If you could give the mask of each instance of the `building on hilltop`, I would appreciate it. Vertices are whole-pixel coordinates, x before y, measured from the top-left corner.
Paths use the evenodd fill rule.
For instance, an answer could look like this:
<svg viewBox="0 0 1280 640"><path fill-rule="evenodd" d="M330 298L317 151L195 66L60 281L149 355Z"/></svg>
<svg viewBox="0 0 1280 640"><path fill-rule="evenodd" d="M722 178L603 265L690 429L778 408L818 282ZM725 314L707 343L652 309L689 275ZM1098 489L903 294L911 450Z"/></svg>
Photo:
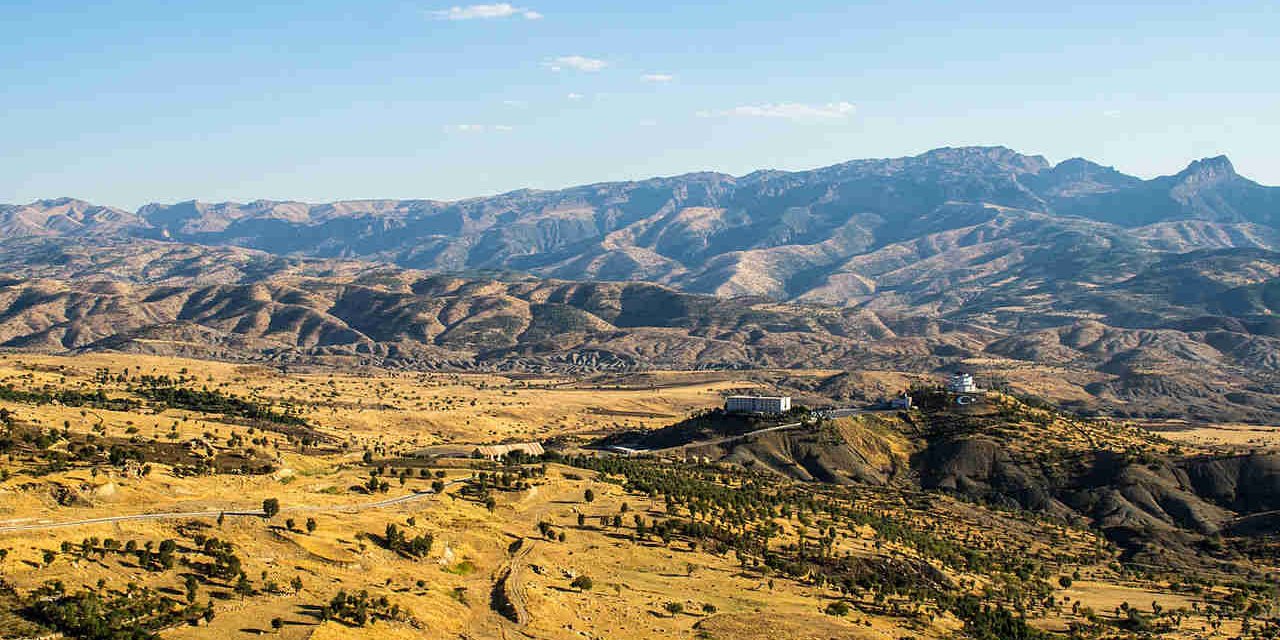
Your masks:
<svg viewBox="0 0 1280 640"><path fill-rule="evenodd" d="M973 376L971 374L962 372L957 372L948 379L946 386L948 392L955 393L976 393L981 390L976 386Z"/></svg>
<svg viewBox="0 0 1280 640"><path fill-rule="evenodd" d="M787 396L731 396L726 399L724 408L727 413L734 413L738 414L747 413L776 414L785 413L791 409L791 398Z"/></svg>

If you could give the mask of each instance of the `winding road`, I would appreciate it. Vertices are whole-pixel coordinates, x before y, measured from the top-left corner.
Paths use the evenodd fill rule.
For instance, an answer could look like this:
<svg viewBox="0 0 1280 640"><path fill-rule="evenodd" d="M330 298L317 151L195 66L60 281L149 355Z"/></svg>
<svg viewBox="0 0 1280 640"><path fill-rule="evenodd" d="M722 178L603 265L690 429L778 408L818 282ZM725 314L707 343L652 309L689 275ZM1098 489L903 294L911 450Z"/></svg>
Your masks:
<svg viewBox="0 0 1280 640"><path fill-rule="evenodd" d="M168 512L112 516L52 523L46 522L23 524L14 524L13 520L6 524L0 524L0 534L15 532L33 531L122 522L211 517L227 516L232 517L264 517L265 513L261 509L223 510ZM372 502L343 505L303 505L282 507L279 513L332 512L356 512L372 509L384 508L410 502L437 495L432 489ZM445 484L446 488L464 482L463 480L454 480Z"/></svg>
<svg viewBox="0 0 1280 640"><path fill-rule="evenodd" d="M658 449L648 450L641 450L637 453L643 453L656 454L697 447L710 446L741 439L746 439L761 434L777 431L795 428L805 424L801 422L794 422L755 430L746 433L709 440L698 441L676 446Z"/></svg>
<svg viewBox="0 0 1280 640"><path fill-rule="evenodd" d="M806 423L800 422L795 422L759 429L741 434L691 442L685 444L655 449L637 449L621 445L609 447L615 452L630 455L658 454L694 448L721 444L732 441L749 438L756 435L800 427ZM821 419L832 419L886 411L882 409L866 408L839 408L815 412Z"/></svg>

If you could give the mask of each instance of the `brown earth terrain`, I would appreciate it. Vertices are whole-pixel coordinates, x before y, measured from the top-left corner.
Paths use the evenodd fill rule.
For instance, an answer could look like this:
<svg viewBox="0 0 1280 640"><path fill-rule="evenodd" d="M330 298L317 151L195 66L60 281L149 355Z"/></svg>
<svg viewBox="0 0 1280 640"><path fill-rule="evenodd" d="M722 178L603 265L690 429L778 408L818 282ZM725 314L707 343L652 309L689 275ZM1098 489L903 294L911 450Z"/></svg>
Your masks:
<svg viewBox="0 0 1280 640"><path fill-rule="evenodd" d="M1024 306L1012 325L1005 312L951 316L910 315L868 307L835 307L695 295L643 283L577 283L515 278L496 280L444 276L362 263L288 261L250 252L231 258L225 250L157 243L130 243L108 253L61 245L56 254L22 252L35 247L11 244L15 276L0 279L0 347L43 353L127 352L293 366L376 366L422 371L480 371L582 376L667 369L686 370L829 369L899 371L905 376L935 374L957 368L971 369L990 384L1048 397L1075 411L1137 417L1175 417L1217 422L1276 422L1280 409L1274 322L1246 311L1212 311L1204 300L1179 303L1159 291L1135 299L1133 281L1091 291L1088 298L1069 303L1081 310L1097 304L1113 310L1115 318L1080 312L1064 315L1052 299L1040 311ZM1256 283L1280 264L1271 254L1248 255L1178 257L1167 269L1217 270L1222 298L1240 296L1241 279ZM856 397L859 385L834 374L807 390L831 398ZM1160 310L1161 324L1139 323L1115 310L1122 304ZM1151 272L1143 282L1168 282L1176 275Z"/></svg>
<svg viewBox="0 0 1280 640"><path fill-rule="evenodd" d="M818 638L1036 640L1051 638L1272 638L1280 636L1280 239L1280 190L1244 179L1224 156L1195 161L1180 173L1144 181L1079 158L1056 164L999 147L971 147L794 172L763 171L739 177L709 173L445 202L421 200L152 204L132 212L66 198L0 206L0 638L126 639L279 636L290 638ZM742 416L715 410L727 395L790 394L798 406L783 416ZM985 392L960 398L937 385L954 370L971 371ZM884 401L906 392L914 406L889 410Z"/></svg>
<svg viewBox="0 0 1280 640"><path fill-rule="evenodd" d="M695 440L675 459L587 454L598 437L639 430L656 433L738 391L822 386L835 372L645 372L581 381L566 377L459 373L419 374L373 368L302 371L151 356L94 354L71 357L12 354L0 358L5 454L0 493L0 560L10 638L70 629L58 606L89 606L88 593L163 637L330 637L737 638L1029 638L1072 630L1087 637L1249 636L1275 628L1276 523L1271 519L1277 441L1264 431L1242 438L1242 426L1212 427L1079 419L993 393L983 405L955 410L923 380L867 371L846 376L844 389L916 384L920 409L805 422L803 427L700 447ZM431 447L528 440L547 442L552 457L496 462L430 455ZM208 464L220 458L261 461L243 466ZM277 499L280 513L264 518L263 501Z"/></svg>

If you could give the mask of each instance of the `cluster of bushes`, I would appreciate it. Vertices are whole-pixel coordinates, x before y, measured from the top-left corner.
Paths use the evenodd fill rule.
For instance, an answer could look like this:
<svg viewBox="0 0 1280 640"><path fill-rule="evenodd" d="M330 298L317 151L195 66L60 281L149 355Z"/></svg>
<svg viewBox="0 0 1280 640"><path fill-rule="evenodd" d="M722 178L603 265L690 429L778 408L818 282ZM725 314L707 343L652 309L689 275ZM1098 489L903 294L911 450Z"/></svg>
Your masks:
<svg viewBox="0 0 1280 640"><path fill-rule="evenodd" d="M130 411L138 408L139 402L125 398L109 398L102 389L91 392L83 392L75 390L37 391L27 391L16 389L11 385L0 385L0 400L28 404L44 405L56 403L71 407L88 407L96 409L119 411Z"/></svg>
<svg viewBox="0 0 1280 640"><path fill-rule="evenodd" d="M1015 615L999 605L993 607L974 596L968 595L960 598L951 604L949 608L957 617L965 622L965 634L976 640L1047 640L1050 635L1029 625L1024 618Z"/></svg>
<svg viewBox="0 0 1280 640"><path fill-rule="evenodd" d="M201 561L191 562L190 566L211 578L222 579L230 579L243 576L242 561L235 553L232 543L220 540L214 537L206 537L199 534L192 538L203 554L209 557L209 561Z"/></svg>
<svg viewBox="0 0 1280 640"><path fill-rule="evenodd" d="M209 413L215 413L252 420L286 425L303 426L307 424L305 419L289 411L279 411L248 400L214 390L169 386L148 385L130 389L135 393L156 402L162 403L172 408Z"/></svg>
<svg viewBox="0 0 1280 640"><path fill-rule="evenodd" d="M10 417L6 422L6 433L0 435L0 452L8 452L21 443L37 450L42 450L67 439L67 434L53 429L46 429L37 427L31 428L21 428L16 426L16 422Z"/></svg>
<svg viewBox="0 0 1280 640"><path fill-rule="evenodd" d="M549 541L555 541L564 542L566 538L564 531L556 532L553 526L549 523L544 521L540 521L537 526L540 534Z"/></svg>
<svg viewBox="0 0 1280 640"><path fill-rule="evenodd" d="M384 480L379 480L379 477L393 477L397 479L400 486L405 486L409 480L414 478L414 472L409 468L402 468L398 470L386 465L372 467L369 472L370 478L363 487L369 492L387 492L390 488L390 483ZM443 479L446 474L442 469L434 472L425 467L418 470L417 477L424 480L430 479L434 476L435 480L431 484L433 491L442 491L444 487ZM365 464L372 464L372 452L365 451Z"/></svg>
<svg viewBox="0 0 1280 640"><path fill-rule="evenodd" d="M372 597L364 590L353 595L340 590L327 604L320 607L319 617L323 620L337 620L352 625L362 627L376 620L393 621L403 621L408 618L407 614L399 605L390 603L386 596Z"/></svg>
<svg viewBox="0 0 1280 640"><path fill-rule="evenodd" d="M386 525L383 538L383 547L409 557L416 558L424 557L430 553L434 539L431 533L426 533L410 538L393 522Z"/></svg>
<svg viewBox="0 0 1280 640"><path fill-rule="evenodd" d="M537 477L545 476L546 468L542 467L527 467L512 471L496 472L480 472L474 475L471 481L481 493L491 488L506 491L518 491L528 489L531 485L530 480Z"/></svg>
<svg viewBox="0 0 1280 640"><path fill-rule="evenodd" d="M30 618L66 636L90 640L151 640L158 637L156 631L182 623L195 624L202 620L207 622L213 618L212 606L189 603L184 604L145 588L130 587L126 592L119 594L85 590L68 594L60 582L50 582L31 593L30 603L25 612Z"/></svg>
<svg viewBox="0 0 1280 640"><path fill-rule="evenodd" d="M178 561L177 553L178 547L176 541L169 539L162 540L157 546L152 540L139 544L135 539L124 542L111 538L87 537L78 544L67 541L61 543L59 550L64 555L76 555L86 559L96 556L100 559L104 559L110 554L132 556L140 568L150 571L162 571L172 569ZM45 551L45 564L50 564L57 555L51 551Z"/></svg>

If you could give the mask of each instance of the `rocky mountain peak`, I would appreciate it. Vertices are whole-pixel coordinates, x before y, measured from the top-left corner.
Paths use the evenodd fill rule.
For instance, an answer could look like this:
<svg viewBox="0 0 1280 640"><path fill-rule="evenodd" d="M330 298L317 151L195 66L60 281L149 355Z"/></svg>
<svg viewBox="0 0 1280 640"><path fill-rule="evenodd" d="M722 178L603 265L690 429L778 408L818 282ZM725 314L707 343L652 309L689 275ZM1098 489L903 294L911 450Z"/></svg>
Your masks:
<svg viewBox="0 0 1280 640"><path fill-rule="evenodd" d="M967 169L978 168L984 165L992 165L1018 173L1038 173L1051 167L1042 155L1027 156L1005 146L965 146L963 147L945 147L934 149L917 156L917 159L931 163L947 165L959 169Z"/></svg>
<svg viewBox="0 0 1280 640"><path fill-rule="evenodd" d="M1140 179L1124 174L1111 167L1101 165L1083 158L1076 157L1062 161L1049 170L1036 175L1031 184L1048 195L1054 197L1068 197L1112 191L1141 184Z"/></svg>
<svg viewBox="0 0 1280 640"><path fill-rule="evenodd" d="M1080 157L1074 157L1062 161L1053 167L1053 169L1063 175L1083 176L1115 171L1114 168L1104 166Z"/></svg>
<svg viewBox="0 0 1280 640"><path fill-rule="evenodd" d="M1182 183L1211 183L1238 177L1230 160L1224 154L1194 161L1185 169L1176 176Z"/></svg>
<svg viewBox="0 0 1280 640"><path fill-rule="evenodd" d="M96 206L91 203L72 197L59 197L50 199L43 199L33 202L31 206L43 208L68 207L78 209L86 209Z"/></svg>

